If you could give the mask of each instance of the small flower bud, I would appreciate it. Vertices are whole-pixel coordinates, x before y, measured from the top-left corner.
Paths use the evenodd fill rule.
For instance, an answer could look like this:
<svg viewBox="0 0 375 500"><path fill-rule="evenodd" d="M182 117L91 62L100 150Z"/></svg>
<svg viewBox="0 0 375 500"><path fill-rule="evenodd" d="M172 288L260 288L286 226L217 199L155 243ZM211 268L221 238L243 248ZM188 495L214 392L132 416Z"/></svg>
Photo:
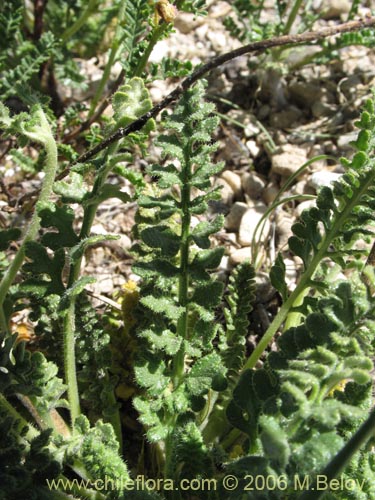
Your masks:
<svg viewBox="0 0 375 500"><path fill-rule="evenodd" d="M168 0L161 0L156 3L156 8L157 12L161 19L162 19L167 23L172 23L177 15L177 9L174 5L170 4Z"/></svg>

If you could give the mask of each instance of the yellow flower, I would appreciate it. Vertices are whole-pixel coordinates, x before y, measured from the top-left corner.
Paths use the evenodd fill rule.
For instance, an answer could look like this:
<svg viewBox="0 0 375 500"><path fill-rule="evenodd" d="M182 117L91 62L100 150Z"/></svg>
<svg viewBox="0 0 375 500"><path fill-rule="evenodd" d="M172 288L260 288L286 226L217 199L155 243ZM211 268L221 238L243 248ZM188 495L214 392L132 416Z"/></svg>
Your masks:
<svg viewBox="0 0 375 500"><path fill-rule="evenodd" d="M230 458L232 459L236 459L244 455L244 451L241 445L237 444L235 444L230 454Z"/></svg>
<svg viewBox="0 0 375 500"><path fill-rule="evenodd" d="M335 392L337 391L342 392L344 392L346 386L349 381L348 379L344 379L337 384L329 391L328 396L329 397L333 397Z"/></svg>
<svg viewBox="0 0 375 500"><path fill-rule="evenodd" d="M135 319L133 315L133 312L137 305L139 300L139 291L136 281L130 280L123 285L121 305L125 327L128 331L135 323Z"/></svg>

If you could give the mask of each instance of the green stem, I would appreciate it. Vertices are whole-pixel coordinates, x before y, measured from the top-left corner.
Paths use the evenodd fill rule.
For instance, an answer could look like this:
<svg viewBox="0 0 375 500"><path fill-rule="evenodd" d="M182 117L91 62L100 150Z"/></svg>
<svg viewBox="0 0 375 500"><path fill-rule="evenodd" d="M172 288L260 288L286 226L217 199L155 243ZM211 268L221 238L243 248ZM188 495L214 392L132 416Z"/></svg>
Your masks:
<svg viewBox="0 0 375 500"><path fill-rule="evenodd" d="M178 304L185 309L177 323L177 338L186 339L188 335L188 312L189 270L190 229L191 218L190 211L190 205L191 189L190 185L191 169L191 162L190 160L191 152L188 146L185 152L185 157L182 164L183 184L181 190L181 231L180 254L180 267L178 289ZM173 361L172 379L175 390L180 384L185 372L185 352L182 341L181 346ZM173 464L171 454L173 436L171 434L165 441L165 477L171 477L170 474L174 475ZM169 426L173 427L178 415L173 415L169 417Z"/></svg>
<svg viewBox="0 0 375 500"><path fill-rule="evenodd" d="M123 1L120 5L117 18L117 24L109 56L99 85L91 102L90 109L88 115L89 120L93 115L100 99L103 94L104 89L110 76L111 70L115 62L117 53L120 45L119 41L121 37L121 26L125 16L126 10L126 6L127 2Z"/></svg>
<svg viewBox="0 0 375 500"><path fill-rule="evenodd" d="M140 77L145 68L149 58L152 52L154 47L161 37L169 25L164 22L158 26L154 28L154 32L151 37L150 41L144 53L139 62L135 71L134 76ZM185 0L177 0L174 6L178 9L180 8L184 1Z"/></svg>
<svg viewBox="0 0 375 500"><path fill-rule="evenodd" d="M70 300L70 304L64 319L64 355L65 375L68 388L68 395L71 407L71 419L73 424L80 412L79 395L77 381L75 355L75 334L76 296L72 296ZM80 242L90 236L91 228L94 221L98 205L97 203L92 203L85 206L83 220L79 236ZM91 194L91 200L97 196L106 180L109 172L112 166L108 160L108 156L116 151L118 145L114 145L108 149L102 163L107 165L97 176ZM70 269L68 281L68 288L72 287L79 278L81 269L83 254L72 262ZM120 415L117 411L110 419L120 446L120 453L122 449L122 436Z"/></svg>
<svg viewBox="0 0 375 500"><path fill-rule="evenodd" d="M65 377L68 388L68 397L70 405L70 412L72 425L74 425L74 421L80 414L80 410L79 395L76 368L75 351L75 327L76 301L77 297L73 295L70 300L70 303L65 315L63 328L64 332L64 357ZM96 214L97 204L92 204L85 208L80 234L80 241L88 237ZM83 254L71 264L68 282L68 288L72 287L79 278L80 274ZM104 181L99 173L93 188L92 195L95 195Z"/></svg>
<svg viewBox="0 0 375 500"><path fill-rule="evenodd" d="M189 155L185 155L185 160L183 184L181 191L181 210L182 214L181 221L180 265L180 272L178 290L178 302L185 310L179 319L177 325L177 336L182 339L186 339L188 334L188 309L189 265L190 229L191 216L189 211L191 191L190 183L191 167ZM182 347L177 354L174 363L173 377L174 383L174 387L177 387L184 373L184 363L185 353Z"/></svg>
<svg viewBox="0 0 375 500"><path fill-rule="evenodd" d="M37 111L44 131L43 138L43 145L45 146L46 154L45 166L44 170L45 174L42 185L38 201L22 243L13 260L3 277L0 283L0 328L5 332L9 332L9 326L7 321L5 312L3 307L6 296L24 260L26 245L29 241L33 241L37 237L40 226L40 219L38 215L37 205L42 204L48 201L52 192L53 183L55 178L57 167L57 147L53 135L46 118L41 109Z"/></svg>
<svg viewBox="0 0 375 500"><path fill-rule="evenodd" d="M255 368L254 367L269 343L277 332L291 310L303 296L307 291L310 286L313 275L324 258L329 257L329 248L347 220L349 215L357 204L359 199L365 194L374 181L375 174L371 172L366 181L362 184L361 188L347 203L343 209L338 215L330 232L326 234L314 256L302 276L299 283L287 300L281 307L279 311L252 354L244 365L243 370Z"/></svg>
<svg viewBox="0 0 375 500"><path fill-rule="evenodd" d="M68 388L68 397L70 405L70 413L73 426L75 420L80 414L80 408L75 356L75 327L76 301L77 297L74 295L70 298L70 303L64 318L64 357L65 377ZM80 233L79 237L81 241L89 236L92 225L96 214L97 204L89 204L85 209ZM71 263L68 281L68 288L72 287L79 278L80 274L83 254ZM100 188L105 181L106 175L98 174L91 194L93 198L98 193Z"/></svg>
<svg viewBox="0 0 375 500"><path fill-rule="evenodd" d="M289 34L293 24L294 24L297 15L300 8L302 4L302 0L296 0L290 13L287 21L285 26L283 34L285 35Z"/></svg>
<svg viewBox="0 0 375 500"><path fill-rule="evenodd" d="M76 419L80 414L80 410L79 395L76 370L75 351L75 298L72 298L64 318L64 360L65 378L67 386L68 398L70 406L70 415L73 428Z"/></svg>
<svg viewBox="0 0 375 500"><path fill-rule="evenodd" d="M97 0L90 0L86 8L86 9L76 21L68 28L65 31L62 35L61 38L62 43L64 44L69 41L70 38L83 26L94 11L97 6Z"/></svg>
<svg viewBox="0 0 375 500"><path fill-rule="evenodd" d="M30 441L38 436L39 432L22 417L8 401L3 394L0 393L0 407L4 410L10 415L13 420L17 422L17 431L21 434L26 427L27 431L23 438Z"/></svg>
<svg viewBox="0 0 375 500"><path fill-rule="evenodd" d="M134 75L136 77L140 77L142 74L145 68L149 58L156 44L159 40L168 26L167 22L155 27L150 39L149 43L138 64L135 70Z"/></svg>

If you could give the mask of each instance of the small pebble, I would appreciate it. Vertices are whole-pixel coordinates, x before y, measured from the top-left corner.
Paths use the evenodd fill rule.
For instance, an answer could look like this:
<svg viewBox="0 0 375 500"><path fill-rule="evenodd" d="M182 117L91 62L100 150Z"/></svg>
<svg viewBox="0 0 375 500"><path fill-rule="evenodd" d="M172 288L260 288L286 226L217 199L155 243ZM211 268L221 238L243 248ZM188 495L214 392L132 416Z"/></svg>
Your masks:
<svg viewBox="0 0 375 500"><path fill-rule="evenodd" d="M228 183L228 182L221 178L217 178L219 179L216 179L215 184L217 186L222 186L222 188L220 191L221 196L221 200L226 204L228 205L232 205L234 200L234 193L232 188Z"/></svg>
<svg viewBox="0 0 375 500"><path fill-rule="evenodd" d="M228 183L230 187L231 187L235 197L240 197L242 192L242 189L241 178L239 175L234 172L230 170L226 170L221 174L221 178Z"/></svg>
<svg viewBox="0 0 375 500"><path fill-rule="evenodd" d="M266 204L269 205L274 201L278 194L280 190L280 187L274 182L270 182L265 188L263 192L262 197Z"/></svg>
<svg viewBox="0 0 375 500"><path fill-rule="evenodd" d="M245 247L238 249L234 249L231 253L229 259L229 264L233 266L241 263L246 260L251 258L251 251L249 247Z"/></svg>
<svg viewBox="0 0 375 500"><path fill-rule="evenodd" d="M323 186L327 186L332 187L332 182L333 182L339 179L342 175L342 174L334 172L326 171L320 171L312 174L308 182L310 186L311 186L317 190Z"/></svg>
<svg viewBox="0 0 375 500"><path fill-rule="evenodd" d="M337 141L337 144L340 148L349 150L353 150L353 148L350 144L350 142L355 141L356 141L358 135L358 131L352 131L352 132L345 134L340 135Z"/></svg>
<svg viewBox="0 0 375 500"><path fill-rule="evenodd" d="M286 109L277 113L272 113L271 115L270 122L273 127L281 129L288 129L300 119L302 115L302 111L292 105L289 109Z"/></svg>
<svg viewBox="0 0 375 500"><path fill-rule="evenodd" d="M352 2L348 0L324 0L321 7L322 18L328 20L337 18L342 16L350 12Z"/></svg>
<svg viewBox="0 0 375 500"><path fill-rule="evenodd" d="M252 242L255 230L260 220L263 216L267 209L266 205L260 203L248 209L243 215L241 219L239 230L238 241L240 245L245 246L250 246ZM266 220L262 233L260 233L260 228L257 232L257 240L263 241L267 238L270 228L270 224L268 220Z"/></svg>
<svg viewBox="0 0 375 500"><path fill-rule="evenodd" d="M275 154L272 157L272 172L276 174L280 175L284 177L288 177L293 174L307 161L307 157L306 150L294 145L288 145L283 146L281 153Z"/></svg>
<svg viewBox="0 0 375 500"><path fill-rule="evenodd" d="M238 231L239 229L242 217L248 209L248 204L241 202L235 202L232 206L229 213L226 217L224 227L229 231Z"/></svg>
<svg viewBox="0 0 375 500"><path fill-rule="evenodd" d="M291 227L294 222L294 218L287 212L283 210L278 210L275 217L276 227L276 231L278 238L278 249L282 249L287 243L288 239L292 234Z"/></svg>
<svg viewBox="0 0 375 500"><path fill-rule="evenodd" d="M242 187L245 193L252 199L259 199L261 196L264 189L266 185L266 181L260 175L255 172L245 172L242 177Z"/></svg>
<svg viewBox="0 0 375 500"><path fill-rule="evenodd" d="M255 140L249 140L246 142L246 146L250 153L253 158L256 158L260 152L260 148L257 144Z"/></svg>

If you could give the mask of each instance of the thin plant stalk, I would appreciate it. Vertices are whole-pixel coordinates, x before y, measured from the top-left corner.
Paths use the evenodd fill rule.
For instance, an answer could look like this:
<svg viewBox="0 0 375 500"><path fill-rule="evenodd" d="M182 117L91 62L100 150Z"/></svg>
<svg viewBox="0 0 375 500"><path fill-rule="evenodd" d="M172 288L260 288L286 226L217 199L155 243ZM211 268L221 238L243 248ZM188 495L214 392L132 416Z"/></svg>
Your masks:
<svg viewBox="0 0 375 500"><path fill-rule="evenodd" d="M279 205L293 200L300 199L313 199L317 196L303 195L299 195L293 196L280 200L281 195L285 192L305 169L313 163L317 161L325 160L329 159L333 159L333 157L329 155L320 155L314 157L310 159L306 162L293 173L287 180L280 189L275 199L272 204L267 210L257 224L254 232L251 247L251 255L255 256L259 254L258 250L259 248L261 238L258 234L259 229L261 228L260 235L262 232L264 227L265 221L269 216L272 211Z"/></svg>
<svg viewBox="0 0 375 500"><path fill-rule="evenodd" d="M80 413L79 395L76 372L75 351L75 338L76 296L73 294L70 299L70 303L64 318L64 361L66 377L66 381L68 386L68 395L71 407L71 420L73 424ZM87 204L85 209L79 237L80 241L84 240L90 236L91 228L95 218L97 207L97 203ZM91 193L92 199L96 196L105 182L109 172L112 167L111 163L106 161L109 155L117 149L117 145L114 145L107 150L103 163L108 165L97 176ZM83 254L73 261L70 268L68 283L68 287L72 287L80 277ZM121 452L122 442L121 421L117 411L111 418L111 423L113 427L119 443Z"/></svg>
<svg viewBox="0 0 375 500"><path fill-rule="evenodd" d="M127 2L125 1L121 3L118 13L117 24L109 56L101 79L99 85L91 102L90 109L88 115L89 120L93 115L100 99L103 94L105 86L110 76L111 70L115 62L118 51L120 45L121 25L124 20L125 15L126 11L126 6Z"/></svg>
<svg viewBox="0 0 375 500"><path fill-rule="evenodd" d="M37 210L38 204L42 204L48 201L51 195L58 164L57 157L57 147L49 124L41 108L37 113L43 129L43 138L37 142L43 142L46 152L45 167L44 169L45 175L43 179L42 186L39 196L37 205L23 239L22 243L13 260L3 277L0 283L0 328L5 332L9 332L9 327L5 312L3 307L5 299L10 287L14 281L19 270L25 258L25 254L26 244L37 237L40 226L40 219ZM36 134L32 138L37 141L39 138Z"/></svg>
<svg viewBox="0 0 375 500"><path fill-rule="evenodd" d="M65 31L62 35L61 38L63 44L67 43L72 36L83 26L95 10L98 4L98 0L90 0L86 8L79 18L68 28Z"/></svg>
<svg viewBox="0 0 375 500"><path fill-rule="evenodd" d="M319 248L309 264L308 268L304 272L298 285L281 307L278 313L251 355L243 367L243 370L255 368L254 367L266 348L285 320L293 307L300 304L308 290L310 286L312 278L323 259L327 255L328 249L334 239L342 228L349 215L357 204L359 199L369 188L373 184L375 174L371 174L362 187L360 192L349 201L338 216L334 225L329 234L323 239Z"/></svg>
<svg viewBox="0 0 375 500"><path fill-rule="evenodd" d="M292 8L286 23L284 30L284 35L289 34L292 27L296 19L299 10L302 4L302 0L296 0Z"/></svg>
<svg viewBox="0 0 375 500"><path fill-rule="evenodd" d="M344 446L327 465L320 473L319 476L324 478L324 482L328 483L340 474L348 463L355 453L359 451L374 434L375 428L375 409L373 409L366 420ZM299 498L299 500L318 500L323 495L324 490L317 487L318 486L316 480L314 480L309 490L304 492Z"/></svg>

